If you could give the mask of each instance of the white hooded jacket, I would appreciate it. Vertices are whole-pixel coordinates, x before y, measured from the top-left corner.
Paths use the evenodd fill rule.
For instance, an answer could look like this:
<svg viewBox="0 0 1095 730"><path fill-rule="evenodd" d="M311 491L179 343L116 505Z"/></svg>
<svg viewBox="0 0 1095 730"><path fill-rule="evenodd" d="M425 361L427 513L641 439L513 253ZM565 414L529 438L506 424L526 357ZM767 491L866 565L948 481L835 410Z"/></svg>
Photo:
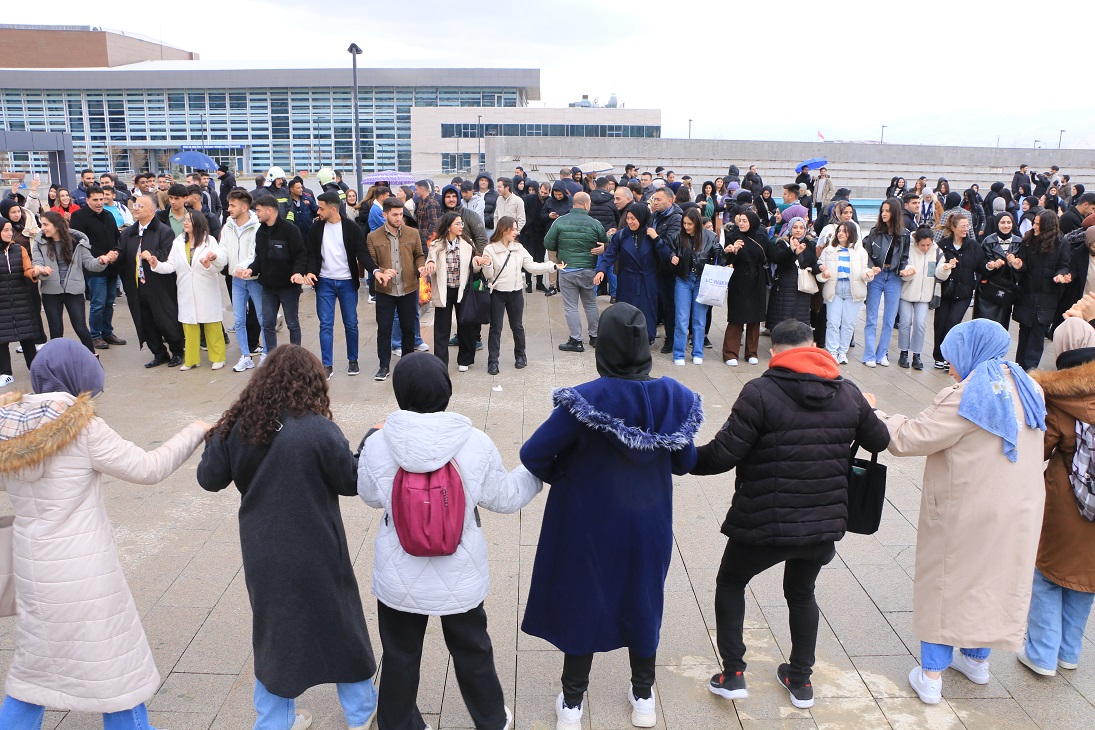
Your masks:
<svg viewBox="0 0 1095 730"><path fill-rule="evenodd" d="M229 216L222 228L220 242L227 252L227 266L229 275L233 274L237 268L248 269L255 258L256 234L260 226L260 222L254 212L250 212L248 223L238 227L233 217ZM257 275L250 277L251 280L257 280Z"/></svg>
<svg viewBox="0 0 1095 730"><path fill-rule="evenodd" d="M388 417L383 428L368 438L362 447L358 473L358 494L371 507L385 509L376 537L372 590L377 599L397 611L429 615L449 615L463 613L481 604L489 592L487 546L475 507L506 514L517 512L541 491L543 483L521 466L507 473L497 448L486 434L473 427L469 418L452 412L423 414L400 410ZM402 549L391 514L393 480L399 467L414 473L433 472L451 460L455 461L466 492L465 520L460 542L454 555L428 558L411 556Z"/></svg>

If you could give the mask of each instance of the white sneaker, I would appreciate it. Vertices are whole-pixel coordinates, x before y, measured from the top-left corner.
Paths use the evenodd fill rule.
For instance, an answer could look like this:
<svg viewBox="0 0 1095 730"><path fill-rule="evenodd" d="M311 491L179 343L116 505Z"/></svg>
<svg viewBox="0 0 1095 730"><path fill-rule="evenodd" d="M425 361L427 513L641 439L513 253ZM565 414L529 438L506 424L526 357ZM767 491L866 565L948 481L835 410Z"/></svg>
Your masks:
<svg viewBox="0 0 1095 730"><path fill-rule="evenodd" d="M459 365L458 367L458 371L461 372L465 372L469 370L469 366L463 365Z"/></svg>
<svg viewBox="0 0 1095 730"><path fill-rule="evenodd" d="M566 707L564 703L563 694L561 693L557 696L556 707L557 721L556 730L581 730L581 721L583 710L581 703L577 708Z"/></svg>
<svg viewBox="0 0 1095 730"><path fill-rule="evenodd" d="M655 727L657 721L656 716L655 701L653 689L651 691L651 697L647 699L639 699L635 697L633 691L629 686L628 691L628 697L633 709L631 717L631 722L634 727L645 728Z"/></svg>
<svg viewBox="0 0 1095 730"><path fill-rule="evenodd" d="M884 355L878 362L877 364L884 367L889 367L890 363L888 357L888 355Z"/></svg>
<svg viewBox="0 0 1095 730"><path fill-rule="evenodd" d="M234 333L235 329L234 325L232 325L225 328L225 331L229 333Z"/></svg>
<svg viewBox="0 0 1095 730"><path fill-rule="evenodd" d="M920 666L916 666L910 671L909 678L909 682L911 686L923 702L930 705L938 704L941 700L942 678L932 680L926 676Z"/></svg>
<svg viewBox="0 0 1095 730"><path fill-rule="evenodd" d="M5 387L15 382L13 375L4 374L0 376L0 387Z"/></svg>
<svg viewBox="0 0 1095 730"><path fill-rule="evenodd" d="M260 366L264 364L267 358L267 354L263 353L261 356L260 360L259 365Z"/></svg>
<svg viewBox="0 0 1095 730"><path fill-rule="evenodd" d="M1049 677L1056 676L1057 673L1056 668L1048 669L1042 667L1034 663L1026 654L1025 648L1016 655L1017 660L1033 672L1039 675Z"/></svg>
<svg viewBox="0 0 1095 730"><path fill-rule="evenodd" d="M846 354L838 356L838 364L848 364L849 362Z"/></svg>
<svg viewBox="0 0 1095 730"><path fill-rule="evenodd" d="M1058 665L1061 669L1070 670L1075 670L1079 667L1078 663L1067 662L1061 659L1058 659Z"/></svg>
<svg viewBox="0 0 1095 730"><path fill-rule="evenodd" d="M16 353L22 354L24 350L23 349L22 345L18 345L16 348Z"/></svg>
<svg viewBox="0 0 1095 730"><path fill-rule="evenodd" d="M246 355L241 357L238 363L232 368L236 372L243 372L246 370L255 368L255 364L251 356Z"/></svg>
<svg viewBox="0 0 1095 730"><path fill-rule="evenodd" d="M211 364L211 370L217 370L221 369L226 365L225 361L221 361L219 362L215 362Z"/></svg>
<svg viewBox="0 0 1095 730"><path fill-rule="evenodd" d="M759 363L759 359L755 357L751 357L746 361L751 365L755 365Z"/></svg>
<svg viewBox="0 0 1095 730"><path fill-rule="evenodd" d="M400 348L394 348L392 351L393 355L400 357L402 356L402 349Z"/></svg>
<svg viewBox="0 0 1095 730"><path fill-rule="evenodd" d="M370 304L375 304L376 300L375 296L371 295L368 298L367 302Z"/></svg>
<svg viewBox="0 0 1095 730"><path fill-rule="evenodd" d="M295 720L290 730L306 730L312 726L313 719L310 713L306 710L297 709Z"/></svg>
<svg viewBox="0 0 1095 730"><path fill-rule="evenodd" d="M430 350L429 345L423 342L413 348L419 352L425 352Z"/></svg>
<svg viewBox="0 0 1095 730"><path fill-rule="evenodd" d="M703 358L701 357L693 357L691 362L695 365L701 365L703 362Z"/></svg>
<svg viewBox="0 0 1095 730"><path fill-rule="evenodd" d="M513 723L513 719L511 710L507 707L504 707L505 712L507 720L503 730L511 730Z"/></svg>
<svg viewBox="0 0 1095 730"><path fill-rule="evenodd" d="M684 366L687 362L683 359L674 359L674 365L679 366Z"/></svg>
<svg viewBox="0 0 1095 730"><path fill-rule="evenodd" d="M179 368L180 371L188 371L188 370L197 368L200 366L197 364L193 365L184 365Z"/></svg>
<svg viewBox="0 0 1095 730"><path fill-rule="evenodd" d="M954 655L950 667L965 675L972 682L979 685L988 684L990 679L989 660L977 661L958 651Z"/></svg>
<svg viewBox="0 0 1095 730"><path fill-rule="evenodd" d="M865 360L863 363L866 367L871 368L875 368L876 366L876 361L872 360Z"/></svg>
<svg viewBox="0 0 1095 730"><path fill-rule="evenodd" d="M726 366L734 367L738 366L738 362L737 359L730 359L725 361Z"/></svg>

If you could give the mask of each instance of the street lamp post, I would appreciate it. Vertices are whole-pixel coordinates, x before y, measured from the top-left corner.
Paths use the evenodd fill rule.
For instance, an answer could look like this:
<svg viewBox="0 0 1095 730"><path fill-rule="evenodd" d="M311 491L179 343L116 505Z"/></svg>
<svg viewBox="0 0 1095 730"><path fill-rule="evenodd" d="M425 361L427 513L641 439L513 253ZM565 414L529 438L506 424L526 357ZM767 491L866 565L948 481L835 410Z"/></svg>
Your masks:
<svg viewBox="0 0 1095 730"><path fill-rule="evenodd" d="M692 139L692 125L693 119L689 119L688 122L688 139Z"/></svg>
<svg viewBox="0 0 1095 730"><path fill-rule="evenodd" d="M479 172L483 172L482 149L483 126L482 123L482 115L478 115L477 138L478 142L477 163L477 168Z"/></svg>
<svg viewBox="0 0 1095 730"><path fill-rule="evenodd" d="M347 50L352 55L352 88L353 132L353 141L355 168L356 189L358 200L362 199L362 190L361 175L362 168L359 135L359 109L357 67L357 56L362 54L362 49L355 43L351 43Z"/></svg>
<svg viewBox="0 0 1095 730"><path fill-rule="evenodd" d="M1063 148L1062 147L1063 134L1068 130L1062 129L1061 128L1059 138L1058 149L1059 149Z"/></svg>
<svg viewBox="0 0 1095 730"><path fill-rule="evenodd" d="M884 136L885 130L887 127L887 125L881 125L881 129L880 144L884 144Z"/></svg>

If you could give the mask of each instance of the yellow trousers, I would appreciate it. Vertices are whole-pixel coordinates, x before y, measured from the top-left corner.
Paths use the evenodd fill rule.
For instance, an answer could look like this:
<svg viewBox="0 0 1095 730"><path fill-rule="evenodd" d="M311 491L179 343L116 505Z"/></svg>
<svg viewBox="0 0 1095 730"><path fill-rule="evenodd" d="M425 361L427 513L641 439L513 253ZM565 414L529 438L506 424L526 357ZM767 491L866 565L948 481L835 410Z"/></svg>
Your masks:
<svg viewBox="0 0 1095 730"><path fill-rule="evenodd" d="M197 366L200 362L200 348L201 328L204 328L205 337L208 350L209 361L213 363L225 361L227 356L226 346L221 322L200 324L182 324L184 335L184 365L189 366Z"/></svg>

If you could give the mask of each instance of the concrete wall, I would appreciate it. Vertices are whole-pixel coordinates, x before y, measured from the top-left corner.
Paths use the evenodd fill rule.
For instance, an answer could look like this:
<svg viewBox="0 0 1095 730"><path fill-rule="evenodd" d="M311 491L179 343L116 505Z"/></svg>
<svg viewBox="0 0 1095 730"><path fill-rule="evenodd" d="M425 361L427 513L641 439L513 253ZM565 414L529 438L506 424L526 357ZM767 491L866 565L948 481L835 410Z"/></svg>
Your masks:
<svg viewBox="0 0 1095 730"><path fill-rule="evenodd" d="M84 30L52 30L5 28L0 30L0 48L4 49L5 63L8 67L43 68L110 67L150 60L198 60L198 54L149 41L112 32Z"/></svg>
<svg viewBox="0 0 1095 730"><path fill-rule="evenodd" d="M762 178L775 187L794 180L794 166L804 159L822 157L829 160L828 169L838 187L851 187L854 197L882 197L893 175L905 176L909 189L920 174L928 177L933 187L938 177L947 177L953 190L959 191L977 182L984 191L995 180L1010 184L1012 173L1024 162L1045 171L1054 163L1076 183L1095 183L1095 150L1018 149L824 142L820 143L713 140L652 139L551 139L523 137L484 139L487 169L492 172L512 172L514 165L521 164L535 180L553 179L560 167L594 159L617 165L615 173L622 173L625 165L631 163L648 170L660 164L680 175L691 174L696 184L726 173L729 164L737 164L743 176L751 164L757 164Z"/></svg>

